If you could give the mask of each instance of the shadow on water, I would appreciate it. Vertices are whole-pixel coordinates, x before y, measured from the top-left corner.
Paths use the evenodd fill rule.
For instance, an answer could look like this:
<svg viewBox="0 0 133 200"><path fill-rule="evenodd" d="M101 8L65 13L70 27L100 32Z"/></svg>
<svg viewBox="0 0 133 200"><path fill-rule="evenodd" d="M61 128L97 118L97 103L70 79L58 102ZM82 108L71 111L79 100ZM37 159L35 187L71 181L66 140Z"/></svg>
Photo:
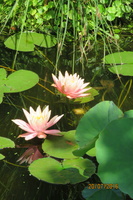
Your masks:
<svg viewBox="0 0 133 200"><path fill-rule="evenodd" d="M27 69L36 72L39 76L41 85L37 85L29 90L23 92L10 95L9 93L5 95L3 102L0 106L0 135L9 138L15 142L16 147L21 144L28 144L29 142L25 142L23 138L18 139L17 136L24 132L10 120L15 119L25 119L22 109L23 108L28 110L31 105L35 109L39 104L42 108L46 105L48 105L52 111L52 116L56 115L60 115L64 113L64 116L54 128L58 128L62 131L66 131L75 129L81 116L82 115L75 115L72 109L79 108L90 108L100 101L105 100L113 100L117 105L118 103L120 94L124 85L129 79L128 77L122 78L123 86L117 78L117 76L112 74L106 70L103 69L95 76L93 71L96 67L98 62L95 64L90 62L90 66L86 66L84 73L86 82L91 82L92 87L98 88L100 94L95 99L95 100L85 105L79 105L69 104L64 101L60 101L59 96L54 94L56 92L52 86L51 88L52 80L51 74L54 72L54 68L49 61L38 53L32 52L34 53L19 53L16 61L15 68L18 69ZM17 160L25 150L22 148L15 148L13 149L5 149L0 151L5 156L4 160L0 161L0 200L37 200L49 200L54 199L63 200L82 200L81 192L87 183L81 183L73 185L54 185L38 180L29 174L27 165L19 165ZM66 49L59 64L59 70L63 71L68 70L71 74L72 57L70 52L68 53ZM15 52L3 49L1 56L1 65L11 67L12 65L12 59ZM131 87L130 92L122 106L123 110L131 109L133 106L131 101L133 92ZM55 49L44 51L44 52L54 64L56 54ZM114 84L111 90L101 84L100 80L111 80ZM82 72L81 63L77 61L75 67L75 72ZM36 139L31 142L36 142ZM47 88L51 91L45 89Z"/></svg>

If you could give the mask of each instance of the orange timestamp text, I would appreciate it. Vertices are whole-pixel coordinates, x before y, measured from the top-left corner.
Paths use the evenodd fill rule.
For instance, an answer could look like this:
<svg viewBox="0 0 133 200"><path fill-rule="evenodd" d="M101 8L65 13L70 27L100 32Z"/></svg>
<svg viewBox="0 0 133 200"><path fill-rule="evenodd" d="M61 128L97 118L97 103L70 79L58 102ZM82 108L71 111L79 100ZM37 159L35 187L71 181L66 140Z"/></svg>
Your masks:
<svg viewBox="0 0 133 200"><path fill-rule="evenodd" d="M88 189L119 189L119 188L118 184L101 184L103 183L97 184L90 184L92 183L88 184Z"/></svg>

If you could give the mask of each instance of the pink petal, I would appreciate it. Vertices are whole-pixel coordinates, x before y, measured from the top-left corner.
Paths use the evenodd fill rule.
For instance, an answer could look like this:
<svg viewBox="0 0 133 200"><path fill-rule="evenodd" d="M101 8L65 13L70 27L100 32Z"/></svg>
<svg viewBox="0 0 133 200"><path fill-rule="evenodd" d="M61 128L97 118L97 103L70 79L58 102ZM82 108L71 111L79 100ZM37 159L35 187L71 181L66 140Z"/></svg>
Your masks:
<svg viewBox="0 0 133 200"><path fill-rule="evenodd" d="M63 113L61 116L55 115L57 116L55 116L46 124L45 129L46 129L52 126L60 120L64 115Z"/></svg>
<svg viewBox="0 0 133 200"><path fill-rule="evenodd" d="M28 140L32 139L37 136L37 132L32 132L34 133L25 133L18 136L18 139L20 137L24 137L26 141L27 140Z"/></svg>
<svg viewBox="0 0 133 200"><path fill-rule="evenodd" d="M29 124L24 121L19 119L16 119L11 121L15 122L14 123L18 125L21 129L26 131L29 132L33 132L33 130Z"/></svg>
<svg viewBox="0 0 133 200"><path fill-rule="evenodd" d="M45 133L48 134L58 136L63 136L59 134L57 134L61 132L57 129L53 129L51 130L46 130Z"/></svg>

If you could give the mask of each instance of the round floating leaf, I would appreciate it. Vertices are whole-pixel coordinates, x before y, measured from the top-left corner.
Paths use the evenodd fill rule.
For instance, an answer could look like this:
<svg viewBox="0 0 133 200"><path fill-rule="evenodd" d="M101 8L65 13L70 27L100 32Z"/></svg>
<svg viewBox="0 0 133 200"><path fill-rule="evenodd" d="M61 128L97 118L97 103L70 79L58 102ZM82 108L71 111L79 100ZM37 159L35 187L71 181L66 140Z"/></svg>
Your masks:
<svg viewBox="0 0 133 200"><path fill-rule="evenodd" d="M50 48L56 45L57 43L57 41L55 37L51 35L37 33L33 32L32 35L33 40L35 45L42 47L49 48Z"/></svg>
<svg viewBox="0 0 133 200"><path fill-rule="evenodd" d="M0 154L0 160L4 159L6 157L4 155Z"/></svg>
<svg viewBox="0 0 133 200"><path fill-rule="evenodd" d="M4 42L5 46L11 49L25 52L34 51L34 47L33 40L30 33L26 32L28 33L18 33L11 36Z"/></svg>
<svg viewBox="0 0 133 200"><path fill-rule="evenodd" d="M99 165L98 170L98 174L100 178L103 183L107 183L118 184L121 191L129 195L133 198L133 189L132 191L133 185L133 161L132 157L133 153L133 119L131 118L123 118L111 122L101 133L96 143L96 155Z"/></svg>
<svg viewBox="0 0 133 200"><path fill-rule="evenodd" d="M89 110L81 119L76 130L76 138L77 142L81 148L85 148L85 152L84 150L83 153L87 152L89 150L94 147L96 141L100 132L113 120L114 120L123 116L123 114L122 112L113 102L109 101L103 101L105 102L101 102Z"/></svg>
<svg viewBox="0 0 133 200"><path fill-rule="evenodd" d="M9 139L4 137L0 137L0 149L7 148L11 148L15 147L15 145L13 141Z"/></svg>
<svg viewBox="0 0 133 200"><path fill-rule="evenodd" d="M127 63L131 64L132 63L133 65L133 52L127 51L123 52L118 52L107 55L104 57L106 65L107 64L127 64Z"/></svg>
<svg viewBox="0 0 133 200"><path fill-rule="evenodd" d="M35 161L29 166L29 170L32 175L41 180L54 184L69 184L67 183L75 184L79 182L85 181L87 179L94 173L95 173L95 167L93 163L90 160L86 159L79 158L77 159L67 160L63 162L60 162L56 160L49 157L45 158L39 159Z"/></svg>
<svg viewBox="0 0 133 200"><path fill-rule="evenodd" d="M31 71L25 70L19 70L15 72L14 72L7 77L4 82L4 93L12 93L19 92L29 89L34 86L34 85L38 83L39 79L38 75L35 73Z"/></svg>
<svg viewBox="0 0 133 200"><path fill-rule="evenodd" d="M117 74L120 74L126 76L133 76L133 64L123 64L121 65L117 65L113 67L108 68L110 72Z"/></svg>
<svg viewBox="0 0 133 200"><path fill-rule="evenodd" d="M47 137L43 144L42 143L42 148L44 152L45 152L51 156L53 156L59 158L75 158L75 157L72 152L76 149L78 148L78 146L75 140L75 130L71 131L65 132L60 133L64 136L59 137L61 136L57 137L53 136Z"/></svg>
<svg viewBox="0 0 133 200"><path fill-rule="evenodd" d="M112 73L125 75L128 76L133 76L133 52L126 51L124 52L118 52L111 54L108 55L104 57L106 65L107 64L113 65L113 67L108 68Z"/></svg>
<svg viewBox="0 0 133 200"><path fill-rule="evenodd" d="M35 44L36 45L43 47L48 48L55 46L57 43L57 41L55 37L51 35L38 33L34 32L25 32L21 33L18 33L11 36L4 42L5 46L11 49L25 52L34 51Z"/></svg>

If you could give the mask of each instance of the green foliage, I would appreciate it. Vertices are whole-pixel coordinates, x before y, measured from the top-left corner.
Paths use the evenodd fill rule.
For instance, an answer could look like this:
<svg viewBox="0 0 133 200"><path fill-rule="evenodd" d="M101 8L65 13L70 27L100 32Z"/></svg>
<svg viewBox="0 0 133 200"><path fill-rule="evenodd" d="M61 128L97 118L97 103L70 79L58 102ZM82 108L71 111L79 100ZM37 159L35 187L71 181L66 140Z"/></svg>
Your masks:
<svg viewBox="0 0 133 200"><path fill-rule="evenodd" d="M4 159L5 157L5 155L4 157L1 153L0 156L0 160Z"/></svg>
<svg viewBox="0 0 133 200"><path fill-rule="evenodd" d="M69 184L67 183L75 184L84 181L90 177L95 171L95 166L91 161L87 159L79 158L67 160L60 162L52 158L48 157L46 158L39 159L35 161L29 166L29 170L32 175L41 180L54 184Z"/></svg>
<svg viewBox="0 0 133 200"><path fill-rule="evenodd" d="M38 83L39 79L38 75L35 73L31 71L25 70L19 70L10 74L7 78L7 74L5 69L0 69L0 103L1 103L3 99L4 93L14 93L24 91L31 88Z"/></svg>
<svg viewBox="0 0 133 200"><path fill-rule="evenodd" d="M67 132L63 132L61 133L61 137L57 137L51 136L47 138L46 139L43 143L42 146L43 151L50 155L51 156L59 158L66 159L75 158L75 157L72 152L73 151L78 148L78 146L75 139L75 131L69 131Z"/></svg>
<svg viewBox="0 0 133 200"><path fill-rule="evenodd" d="M74 155L79 155L79 156L83 155L89 150L95 146L95 142L97 139L101 131L112 121L123 116L123 114L121 110L112 102L108 101L103 101L105 102L101 102L89 110L81 119L76 130L76 138L77 142L80 147L80 149L76 151L74 151Z"/></svg>
<svg viewBox="0 0 133 200"><path fill-rule="evenodd" d="M7 148L14 148L15 146L14 142L13 141L9 139L4 137L0 137L0 149Z"/></svg>
<svg viewBox="0 0 133 200"><path fill-rule="evenodd" d="M98 174L103 183L114 183L119 185L119 189L123 192L129 195L133 198L133 189L132 191L133 183L132 181L133 177L132 173L133 169L133 162L132 158L133 150L133 124L133 118L122 118L111 122L100 134L99 138L96 143L96 156L99 163L98 172Z"/></svg>
<svg viewBox="0 0 133 200"><path fill-rule="evenodd" d="M113 66L108 68L112 73L119 74L127 76L133 76L133 52L127 51L123 52L118 52L110 54L104 57L105 63L108 64L113 65Z"/></svg>
<svg viewBox="0 0 133 200"><path fill-rule="evenodd" d="M14 50L27 52L30 51L34 51L35 44L36 45L37 45L41 47L49 48L56 45L57 41L56 41L55 37L54 37L50 35L43 34L32 32L23 32L25 33L21 33L15 34L11 36L4 42L5 46L9 48Z"/></svg>

